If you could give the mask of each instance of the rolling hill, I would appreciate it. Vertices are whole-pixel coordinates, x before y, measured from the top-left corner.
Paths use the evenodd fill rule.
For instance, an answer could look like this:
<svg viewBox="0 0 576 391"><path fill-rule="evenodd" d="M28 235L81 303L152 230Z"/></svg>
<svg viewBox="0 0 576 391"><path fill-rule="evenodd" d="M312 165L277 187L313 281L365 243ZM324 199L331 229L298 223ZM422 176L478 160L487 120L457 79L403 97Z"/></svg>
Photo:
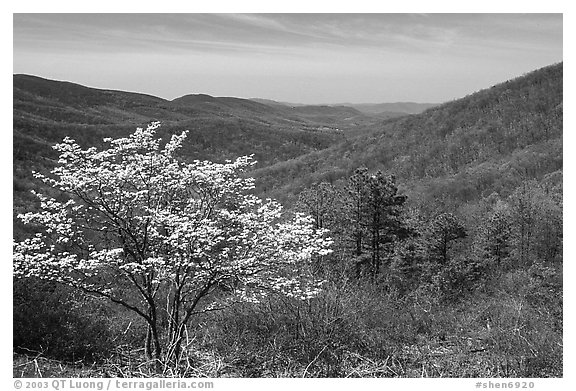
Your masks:
<svg viewBox="0 0 576 391"><path fill-rule="evenodd" d="M356 128L373 124L378 118L368 116L349 108L299 108L295 110L288 107L274 108L251 100L225 97L214 97L202 94L188 95L170 101L144 94L90 88L72 83L49 80L29 75L14 75L14 87L13 96L15 161L34 159L40 149L46 154L50 153L49 146L69 135L89 144L99 143L100 138L125 134L154 120L162 121L165 133L174 129L189 129L194 143L187 152L201 158L219 160L254 152L262 165L295 157L301 154L325 148L341 138L340 131L354 132Z"/></svg>

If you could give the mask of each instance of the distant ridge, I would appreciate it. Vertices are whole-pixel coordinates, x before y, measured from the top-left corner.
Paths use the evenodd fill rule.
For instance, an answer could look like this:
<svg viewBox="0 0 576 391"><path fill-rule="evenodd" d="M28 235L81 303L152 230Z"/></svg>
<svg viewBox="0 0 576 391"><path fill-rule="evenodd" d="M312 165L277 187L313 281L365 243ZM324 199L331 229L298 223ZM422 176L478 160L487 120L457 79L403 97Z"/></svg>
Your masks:
<svg viewBox="0 0 576 391"><path fill-rule="evenodd" d="M268 99L252 98L250 100L275 107L300 107L304 106L311 107L349 107L357 110L365 114L391 117L395 117L403 115L418 114L428 109L440 105L436 103L395 102L389 103L362 103L358 104L346 102L345 103L327 104L314 104L306 105L298 103L282 102Z"/></svg>
<svg viewBox="0 0 576 391"><path fill-rule="evenodd" d="M354 104L350 103L334 104L319 104L309 105L297 103L281 102L268 99L254 98L248 99L232 97L216 97L205 94L190 94L176 98L171 101L147 94L117 90L93 88L84 86L73 82L52 80L36 76L24 74L14 74L14 91L15 97L24 91L40 97L51 99L70 106L79 107L106 105L111 104L125 108L141 106L174 106L193 106L211 104L229 106L239 105L246 109L253 109L257 112L261 113L267 110L259 106L249 104L251 102L279 109L308 107L303 112L323 111L323 115L333 111L327 108L339 107L345 110L352 108L363 114L374 115L380 118L387 118L410 114L417 114L437 104L407 102ZM318 109L322 106L326 109Z"/></svg>
<svg viewBox="0 0 576 391"><path fill-rule="evenodd" d="M404 102L394 102L390 103L366 103L358 104L346 103L340 104L355 108L363 113L374 114L388 112L392 112L410 114L418 114L428 109L440 105L436 103L426 103Z"/></svg>

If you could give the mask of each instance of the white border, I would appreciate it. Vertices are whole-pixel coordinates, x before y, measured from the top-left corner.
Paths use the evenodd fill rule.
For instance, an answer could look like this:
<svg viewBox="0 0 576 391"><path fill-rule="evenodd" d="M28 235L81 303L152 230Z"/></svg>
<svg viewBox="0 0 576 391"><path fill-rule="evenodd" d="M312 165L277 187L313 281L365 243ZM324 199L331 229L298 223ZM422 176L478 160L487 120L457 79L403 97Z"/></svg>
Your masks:
<svg viewBox="0 0 576 391"><path fill-rule="evenodd" d="M440 0L426 1L378 2L371 0L359 0L326 4L321 2L298 0L278 4L268 0L214 1L203 4L181 1L120 2L116 0L103 0L95 2L33 0L35 1L4 1L0 20L4 53L12 53L12 13L99 12L134 13L225 12L291 12L331 12L340 13L381 12L390 13L419 12L448 13L458 12L467 13L515 13L519 12L536 13L564 13L564 60L566 72L564 82L564 112L564 168L565 207L564 216L565 238L564 330L573 330L575 325L572 305L574 297L574 286L569 277L574 276L574 250L573 223L575 215L574 198L574 155L570 148L574 146L573 95L572 57L574 16L568 1L522 1L485 0L471 5L460 2ZM1 143L0 155L2 160L0 183L4 184L2 195L2 224L0 233L1 257L0 274L2 290L3 325L0 367L0 384L5 385L5 389L13 389L12 372L12 301L11 259L12 255L12 194L11 190L12 158L12 129L5 129L5 141ZM307 389L326 387L341 389L359 387L370 390L397 389L409 389L413 387L420 389L461 390L474 389L474 379L311 379L307 380L287 379L215 379L216 390L235 389L267 390L271 387L286 389L295 387ZM574 373L574 338L571 333L564 332L564 379L533 379L538 390L569 390L571 384L576 385ZM5 69L11 66L6 55L1 79L2 95L2 114L10 128L12 123L12 73Z"/></svg>

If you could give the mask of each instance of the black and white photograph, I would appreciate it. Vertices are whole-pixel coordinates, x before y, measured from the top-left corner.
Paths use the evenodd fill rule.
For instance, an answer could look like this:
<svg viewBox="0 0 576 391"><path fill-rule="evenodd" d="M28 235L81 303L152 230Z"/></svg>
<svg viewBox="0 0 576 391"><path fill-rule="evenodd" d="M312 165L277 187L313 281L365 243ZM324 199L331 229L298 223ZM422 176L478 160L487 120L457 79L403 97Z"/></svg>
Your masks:
<svg viewBox="0 0 576 391"><path fill-rule="evenodd" d="M12 370L15 388L114 389L149 387L137 381L156 379L155 388L217 388L219 378L468 378L460 389L497 388L538 388L538 378L564 378L563 200L563 13L72 13L13 13L12 192ZM35 378L69 379L55 385ZM525 379L511 387L507 379Z"/></svg>

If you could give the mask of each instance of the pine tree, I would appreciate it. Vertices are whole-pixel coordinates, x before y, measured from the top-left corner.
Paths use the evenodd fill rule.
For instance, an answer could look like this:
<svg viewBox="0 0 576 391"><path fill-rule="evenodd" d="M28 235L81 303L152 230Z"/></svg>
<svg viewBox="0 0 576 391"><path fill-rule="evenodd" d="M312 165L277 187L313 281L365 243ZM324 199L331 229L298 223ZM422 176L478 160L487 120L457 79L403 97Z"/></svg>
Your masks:
<svg viewBox="0 0 576 391"><path fill-rule="evenodd" d="M380 272L384 259L390 259L393 252L395 241L403 239L409 234L403 220L402 209L407 196L399 195L394 176L387 176L379 171L375 174L369 175L366 168L359 168L350 179L348 187L350 198L350 211L353 228L353 236L355 243L355 250L357 273L360 274L360 270L363 264L369 263L369 272L374 279ZM369 257L363 256L366 249L369 253Z"/></svg>

